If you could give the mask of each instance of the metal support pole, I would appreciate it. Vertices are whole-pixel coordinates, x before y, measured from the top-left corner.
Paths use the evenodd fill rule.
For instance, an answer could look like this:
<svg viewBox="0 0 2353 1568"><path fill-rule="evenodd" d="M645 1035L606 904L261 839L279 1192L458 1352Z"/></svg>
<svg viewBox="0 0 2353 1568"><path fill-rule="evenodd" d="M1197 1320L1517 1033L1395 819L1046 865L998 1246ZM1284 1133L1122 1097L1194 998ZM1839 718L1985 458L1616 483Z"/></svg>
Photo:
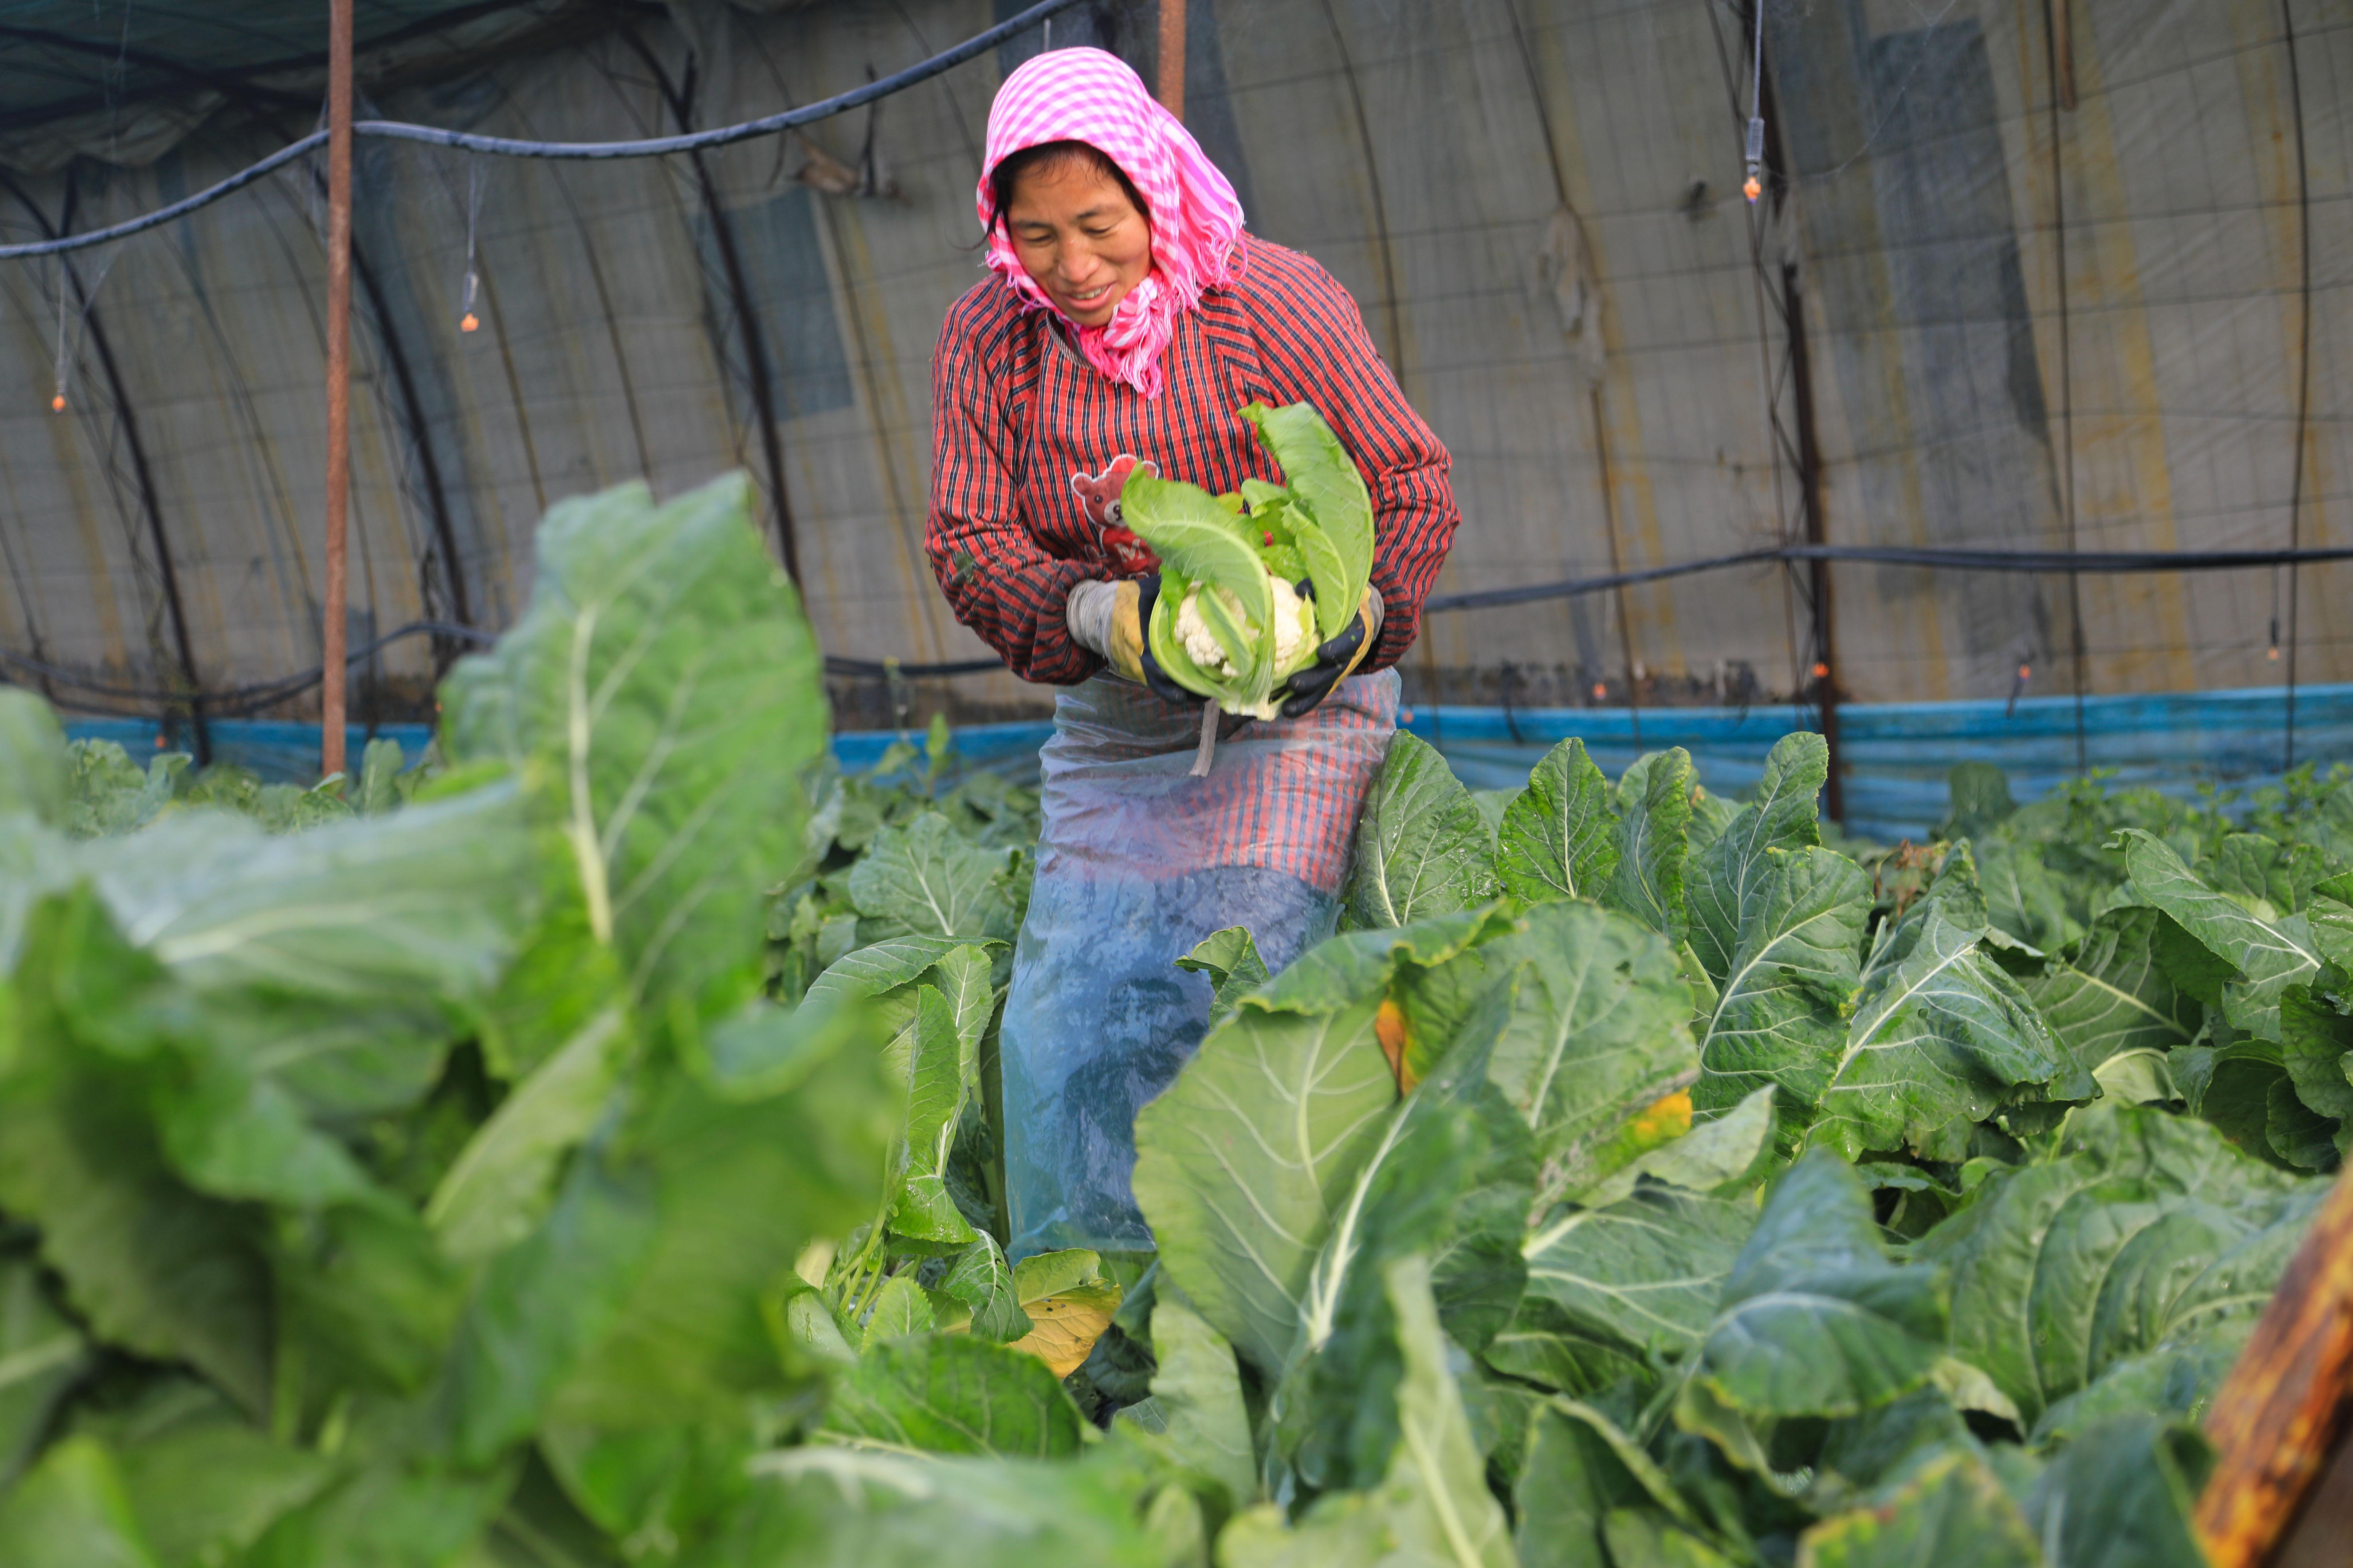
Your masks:
<svg viewBox="0 0 2353 1568"><path fill-rule="evenodd" d="M1822 477L1799 274L1795 264L1784 264L1782 279L1788 332L1788 360L1793 397L1799 471L1800 500L1809 543L1827 544ZM1829 767L1824 794L1825 809L1831 819L1843 825L1845 816L1837 683L1837 664L1831 563L1818 559L1810 563L1815 653L1812 676L1821 732L1827 748Z"/></svg>
<svg viewBox="0 0 2353 1568"><path fill-rule="evenodd" d="M1180 121L1184 118L1187 29L1186 0L1159 0L1158 62L1156 96L1161 103Z"/></svg>
<svg viewBox="0 0 2353 1568"><path fill-rule="evenodd" d="M346 771L347 521L350 482L349 364L353 169L353 0L330 0L328 213L327 416L325 582L322 702L322 774L328 777Z"/></svg>

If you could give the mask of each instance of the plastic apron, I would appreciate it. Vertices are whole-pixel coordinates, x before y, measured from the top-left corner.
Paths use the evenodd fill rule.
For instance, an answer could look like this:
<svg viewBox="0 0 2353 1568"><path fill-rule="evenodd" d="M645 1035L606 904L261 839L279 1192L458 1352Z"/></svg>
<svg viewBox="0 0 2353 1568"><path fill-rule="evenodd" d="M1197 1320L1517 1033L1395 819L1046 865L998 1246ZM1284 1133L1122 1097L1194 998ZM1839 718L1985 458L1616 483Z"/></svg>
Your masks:
<svg viewBox="0 0 2353 1568"><path fill-rule="evenodd" d="M1246 926L1271 971L1332 932L1357 815L1395 731L1399 681L1386 671L1345 681L1313 712L1296 721L1251 721L1218 743L1208 776L1189 777L1200 732L1198 710L1169 704L1128 681L1103 675L1058 694L1055 733L1041 750L1042 817L1039 868L1017 951L1000 1037L1012 1256L1074 1247L1126 1251L1153 1244L1131 1194L1134 1113L1172 1080L1204 1035L1212 992L1207 978L1173 963L1216 930Z"/></svg>

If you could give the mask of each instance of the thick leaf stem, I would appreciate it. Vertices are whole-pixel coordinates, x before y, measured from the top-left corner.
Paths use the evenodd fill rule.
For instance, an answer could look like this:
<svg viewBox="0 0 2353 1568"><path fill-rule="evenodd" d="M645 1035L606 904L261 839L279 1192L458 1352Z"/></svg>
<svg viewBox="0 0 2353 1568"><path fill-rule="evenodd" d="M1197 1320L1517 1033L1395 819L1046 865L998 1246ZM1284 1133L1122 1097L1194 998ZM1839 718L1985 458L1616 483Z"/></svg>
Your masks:
<svg viewBox="0 0 2353 1568"><path fill-rule="evenodd" d="M567 831L578 866L591 929L598 942L608 945L613 938L613 920L607 867L595 821L589 769L592 721L586 688L588 661L598 612L595 605L585 605L575 616L567 679L567 745L571 816Z"/></svg>

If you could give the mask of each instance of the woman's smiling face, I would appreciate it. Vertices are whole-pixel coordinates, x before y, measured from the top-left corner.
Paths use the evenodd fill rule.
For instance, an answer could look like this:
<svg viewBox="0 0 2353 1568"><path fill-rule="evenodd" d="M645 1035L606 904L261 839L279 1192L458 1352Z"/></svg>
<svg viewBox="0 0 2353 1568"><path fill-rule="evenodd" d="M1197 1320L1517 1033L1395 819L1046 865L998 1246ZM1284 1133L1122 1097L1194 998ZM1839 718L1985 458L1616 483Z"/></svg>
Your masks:
<svg viewBox="0 0 2353 1568"><path fill-rule="evenodd" d="M1058 309L1082 327L1100 327L1108 322L1117 303L1149 273L1152 265L1150 225L1117 179L1089 158L1068 157L1050 160L1020 173L1006 207L1006 227L1021 266Z"/></svg>

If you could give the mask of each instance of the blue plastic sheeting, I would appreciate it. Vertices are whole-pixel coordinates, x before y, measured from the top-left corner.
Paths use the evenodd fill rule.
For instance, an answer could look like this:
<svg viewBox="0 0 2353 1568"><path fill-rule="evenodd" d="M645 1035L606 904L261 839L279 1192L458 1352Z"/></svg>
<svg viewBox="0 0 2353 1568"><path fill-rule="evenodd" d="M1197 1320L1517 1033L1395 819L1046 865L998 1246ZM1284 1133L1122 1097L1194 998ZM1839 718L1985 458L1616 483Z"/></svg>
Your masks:
<svg viewBox="0 0 2353 1568"><path fill-rule="evenodd" d="M1948 807L1947 772L1956 762L1981 761L2001 768L2021 803L2038 797L2075 774L2076 703L2063 697L2002 701L1843 705L1839 710L1848 833L1883 841L1924 837ZM1755 785L1767 752L1784 733L1810 727L1810 712L1788 708L1555 709L1419 707L1402 725L1440 748L1459 777L1473 788L1517 788L1549 745L1580 736L1597 763L1613 777L1641 752L1682 745L1692 753L1705 788L1736 795ZM2285 696L2275 689L2087 699L2083 705L2084 752L2090 768L2112 771L2118 786L2146 786L2185 796L2203 784L2246 789L2278 780L2284 759ZM2298 689L2295 752L2299 761L2353 762L2353 684Z"/></svg>
<svg viewBox="0 0 2353 1568"><path fill-rule="evenodd" d="M965 764L1007 773L1019 783L1037 784L1039 749L1054 731L1051 721L965 726L954 731L953 742L955 753ZM839 763L846 773L862 773L875 766L889 745L902 740L920 745L923 738L922 731L844 731L832 736L832 750Z"/></svg>
<svg viewBox="0 0 2353 1568"><path fill-rule="evenodd" d="M317 778L321 742L321 725L281 721L237 720L212 721L208 726L213 763L248 767L267 782L311 783ZM160 751L194 751L193 731L185 724L160 725L152 720L67 720L65 727L69 739L110 740L124 747L135 762ZM431 726L420 724L385 724L376 727L375 736L398 741L409 766L420 759L432 735ZM357 768L370 733L364 725L347 726L347 752L352 768Z"/></svg>
<svg viewBox="0 0 2353 1568"><path fill-rule="evenodd" d="M1844 705L1840 710L1849 833L1886 842L1925 837L1947 808L1947 771L1957 761L1986 761L2004 770L2020 802L2036 798L2075 773L2076 703L2063 697L2002 701ZM1769 747L1787 732L1809 727L1810 712L1788 707L1546 710L1423 706L1400 714L1400 726L1436 744L1470 787L1515 790L1551 744L1575 735L1612 777L1643 752L1681 745L1692 752L1705 787L1736 796L1754 785ZM2116 783L2188 795L2203 784L2249 790L2279 778L2284 755L2284 694L2274 689L2086 699L2083 706L2085 758L2093 768L2114 771ZM267 779L297 780L312 776L319 741L315 724L227 720L211 725L215 759L252 768ZM2353 763L2353 684L2299 688L2296 696L2295 754L2299 762ZM969 726L955 731L955 750L969 763L1034 781L1037 752L1053 728L1043 721ZM113 739L137 756L157 751L158 728L143 721L74 721L66 725L72 737ZM871 769L901 732L856 731L833 737L834 752L846 772ZM431 731L424 725L381 725L375 732L399 741L412 760L421 754ZM366 731L353 726L348 745L356 761ZM185 749L185 731L168 742Z"/></svg>

